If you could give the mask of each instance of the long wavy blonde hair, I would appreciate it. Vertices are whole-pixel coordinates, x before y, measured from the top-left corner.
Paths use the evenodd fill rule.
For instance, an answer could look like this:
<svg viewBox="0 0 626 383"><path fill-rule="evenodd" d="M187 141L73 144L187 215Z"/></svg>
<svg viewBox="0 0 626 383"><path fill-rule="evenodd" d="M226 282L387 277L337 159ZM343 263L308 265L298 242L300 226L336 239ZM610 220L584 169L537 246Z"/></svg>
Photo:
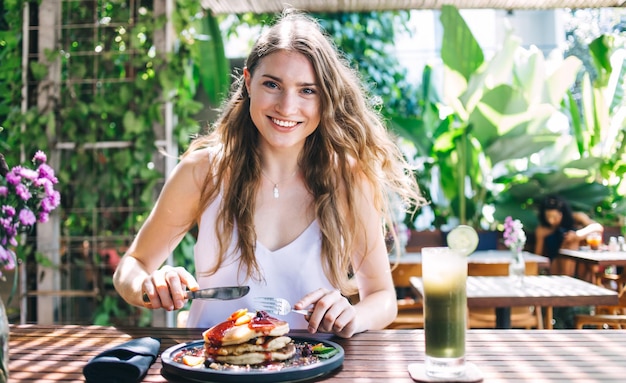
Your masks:
<svg viewBox="0 0 626 383"><path fill-rule="evenodd" d="M261 60L277 51L290 51L302 54L311 62L319 89L321 118L318 128L306 140L298 161L307 187L314 199L314 209L321 232L322 250L321 257L326 275L331 283L348 296L357 292L349 276L355 271L350 259L357 231L364 229L359 223L353 200L359 186L358 179L366 178L375 192L375 205L387 222L381 221L381 230L391 228L389 198L390 192L399 195L408 206L419 206L423 201L410 168L370 101L359 76L342 57L314 19L300 12L286 11L275 24L264 32L255 43L245 64L253 77ZM209 147L213 148L210 169L204 181L196 223L209 204L222 192L223 202L219 210L216 228L220 254L217 265L209 274L215 272L223 261L233 237L233 231L237 230L237 249L240 253L240 268L245 266L247 277L262 278L255 256L256 235L253 221L256 191L261 178L261 162L258 144L259 134L251 119L249 97L241 75L233 85L231 96L222 108L222 112L209 133L194 140L186 154L197 149Z"/></svg>

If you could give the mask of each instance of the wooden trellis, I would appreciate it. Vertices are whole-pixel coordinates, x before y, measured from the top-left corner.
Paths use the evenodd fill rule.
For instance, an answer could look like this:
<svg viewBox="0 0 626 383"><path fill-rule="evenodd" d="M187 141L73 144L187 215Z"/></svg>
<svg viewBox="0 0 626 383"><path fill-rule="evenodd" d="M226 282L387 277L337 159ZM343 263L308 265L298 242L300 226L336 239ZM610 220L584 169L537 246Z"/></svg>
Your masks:
<svg viewBox="0 0 626 383"><path fill-rule="evenodd" d="M64 86L73 86L88 94L99 91L102 82L135 81L132 72L125 79L101 77L103 63L115 52L107 52L97 42L114 28L131 27L134 22L133 15L139 5L139 0L129 0L117 4L128 8L129 16L123 20L103 20L98 17L98 7L107 2L96 0L78 0L84 8L80 18L67 10L71 0L41 0L35 16L27 1L23 14L23 94L22 110L24 114L31 106L28 100L34 100L29 93L36 93L36 106L43 113L56 107ZM79 236L63 235L61 231L60 212L55 210L46 224L38 224L36 242L38 251L55 264L52 269L38 266L38 270L28 273L23 269L22 276L30 275L29 280L22 279L21 322L34 321L42 324L61 323L78 323L85 320L65 301L90 299L94 301L103 295L103 280L111 273L110 265L100 262L113 254L103 254L104 249L116 249L119 256L130 242L135 233L120 235L107 225L106 218L119 215L130 217L137 213L145 213L132 206L95 208L89 211L72 211L92 221L93 233ZM165 104L163 125L153 127L156 137L155 145L160 151L169 153L154 165L167 175L175 165L177 150L172 138L174 117L171 104ZM58 142L48 153L50 165L56 169L64 165L62 158L77 150L94 151L104 149L123 149L131 144L123 141L103 141L81 144L60 141L50 132L46 132L49 142ZM46 51L70 52L69 44L73 43L67 36L71 30L79 30L84 39L81 43L91 48L72 52L74 56L88 57L86 71L82 77L63 78L62 74L70 71L70 60L59 57L49 62L46 58ZM173 42L171 22L169 20L162 30L154 35L156 49L161 52L170 52ZM27 82L28 65L33 61L45 64L49 68L46 77L34 84ZM173 0L154 0L153 5L155 17L172 14ZM173 316L154 316L155 325L173 325ZM29 317L29 310L36 313L36 318Z"/></svg>

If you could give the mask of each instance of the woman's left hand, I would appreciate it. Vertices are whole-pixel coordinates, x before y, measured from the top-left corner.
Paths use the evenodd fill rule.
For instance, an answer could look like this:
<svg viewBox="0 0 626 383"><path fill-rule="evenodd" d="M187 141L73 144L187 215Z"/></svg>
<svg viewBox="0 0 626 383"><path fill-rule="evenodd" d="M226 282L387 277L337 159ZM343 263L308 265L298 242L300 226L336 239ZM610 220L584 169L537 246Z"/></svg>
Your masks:
<svg viewBox="0 0 626 383"><path fill-rule="evenodd" d="M308 330L311 334L320 331L333 333L344 338L348 338L355 334L357 327L356 323L357 319L355 307L337 290L330 291L325 289L318 289L308 294L295 304L293 308L300 309L305 309L313 304L314 308L308 319L309 325Z"/></svg>

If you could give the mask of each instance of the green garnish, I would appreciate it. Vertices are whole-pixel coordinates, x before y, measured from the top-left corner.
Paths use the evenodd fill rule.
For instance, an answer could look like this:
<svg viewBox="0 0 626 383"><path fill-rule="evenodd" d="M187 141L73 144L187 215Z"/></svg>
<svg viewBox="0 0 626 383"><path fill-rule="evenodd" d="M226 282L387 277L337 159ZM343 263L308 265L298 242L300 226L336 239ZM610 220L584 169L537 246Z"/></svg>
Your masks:
<svg viewBox="0 0 626 383"><path fill-rule="evenodd" d="M325 346L320 343L312 347L313 352L318 358L327 359L333 356L338 353L338 350L333 347Z"/></svg>

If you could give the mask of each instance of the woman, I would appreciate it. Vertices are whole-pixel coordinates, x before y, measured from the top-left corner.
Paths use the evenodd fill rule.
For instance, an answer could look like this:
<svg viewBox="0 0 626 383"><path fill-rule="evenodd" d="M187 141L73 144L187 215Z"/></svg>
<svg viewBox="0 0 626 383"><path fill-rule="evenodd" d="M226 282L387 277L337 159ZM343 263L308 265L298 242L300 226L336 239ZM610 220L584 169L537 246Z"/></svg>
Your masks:
<svg viewBox="0 0 626 383"><path fill-rule="evenodd" d="M399 195L407 205L419 206L422 202L417 185L406 162L370 103L355 71L349 68L314 20L300 13L285 12L281 20L259 37L246 61L246 66L212 131L194 141L166 183L153 210L115 272L114 280L117 291L129 303L141 306L143 292L149 297L151 308L180 309L184 304L183 291L189 289L246 284L252 287L248 296L232 301L192 301L187 326L208 327L222 321L239 308L255 309L253 297L272 296L287 298L297 309L312 309L311 315L288 314L285 318L292 328L306 328L311 332L323 331L346 337L370 329L382 329L395 319L397 307L384 238L383 222L391 228L388 199L391 193ZM187 231L196 225L198 229L198 239L194 251L197 279L181 267L160 267ZM356 293L359 299L354 305L346 298Z"/></svg>
<svg viewBox="0 0 626 383"><path fill-rule="evenodd" d="M579 249L581 241L585 240L590 233L603 233L603 225L593 221L587 214L580 212L573 212L568 202L556 195L546 196L539 208L539 224L535 231L535 254L548 256L551 260L550 270L552 274L576 275L575 262L558 257L560 249Z"/></svg>

